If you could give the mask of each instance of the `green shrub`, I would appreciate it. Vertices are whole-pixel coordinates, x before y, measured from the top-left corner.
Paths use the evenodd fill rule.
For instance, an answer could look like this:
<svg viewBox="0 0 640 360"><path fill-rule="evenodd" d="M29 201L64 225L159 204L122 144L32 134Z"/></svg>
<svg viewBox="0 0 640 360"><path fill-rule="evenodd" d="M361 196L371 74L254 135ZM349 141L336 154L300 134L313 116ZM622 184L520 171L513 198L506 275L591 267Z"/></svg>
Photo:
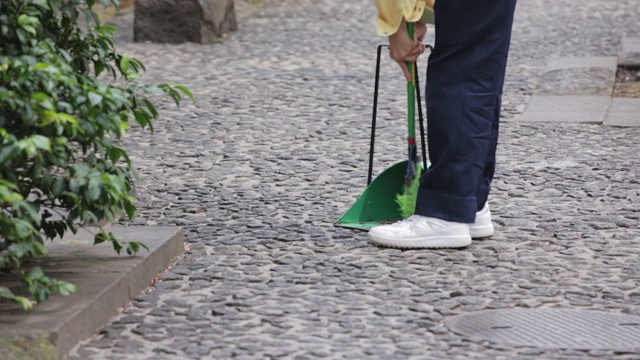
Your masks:
<svg viewBox="0 0 640 360"><path fill-rule="evenodd" d="M21 283L37 302L45 301L54 290L64 294L75 291L74 285L48 278L39 268L22 269L26 260L46 255L45 240L63 236L68 231L76 232L79 226L88 225L98 226L95 243L110 241L117 252L136 253L143 244L135 242L122 242L98 225L104 220L112 221L120 217L133 217L136 210L132 194L135 172L126 150L119 145L119 140L129 129L130 121L152 129L152 122L159 114L147 94L167 94L179 105L183 93L194 99L189 90L180 85L166 84L151 86L138 83L144 65L140 61L117 53L114 44L114 27L102 25L92 10L95 0L1 0L0 5L0 272L17 272L21 277ZM0 297L21 302L26 310L32 306L31 300L17 296L5 287L0 287ZM102 6L119 5L119 0L101 0Z"/></svg>

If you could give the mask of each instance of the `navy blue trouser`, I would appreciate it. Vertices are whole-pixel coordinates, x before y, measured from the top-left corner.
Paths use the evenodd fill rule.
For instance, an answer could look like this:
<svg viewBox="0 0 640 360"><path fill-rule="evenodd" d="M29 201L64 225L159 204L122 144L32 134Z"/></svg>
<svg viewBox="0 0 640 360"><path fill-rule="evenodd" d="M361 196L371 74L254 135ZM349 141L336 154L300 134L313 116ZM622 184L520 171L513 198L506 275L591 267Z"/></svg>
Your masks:
<svg viewBox="0 0 640 360"><path fill-rule="evenodd" d="M416 214L457 222L474 223L476 211L481 210L487 200L495 168L495 159L501 103L501 98L516 0L438 0L435 4L436 31L434 48L428 60L426 93L428 142L429 158L432 165L424 174L417 199Z"/></svg>

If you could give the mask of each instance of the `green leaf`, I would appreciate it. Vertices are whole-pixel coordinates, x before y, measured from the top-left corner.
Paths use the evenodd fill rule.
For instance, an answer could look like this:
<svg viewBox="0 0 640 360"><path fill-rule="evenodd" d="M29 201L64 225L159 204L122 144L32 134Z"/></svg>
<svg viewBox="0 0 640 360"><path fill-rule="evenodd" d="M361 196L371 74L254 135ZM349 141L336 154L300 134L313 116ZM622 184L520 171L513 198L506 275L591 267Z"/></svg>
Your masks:
<svg viewBox="0 0 640 360"><path fill-rule="evenodd" d="M130 72L126 74L127 80L134 82L142 77L139 73L134 72Z"/></svg>
<svg viewBox="0 0 640 360"><path fill-rule="evenodd" d="M110 148L107 153L110 159L114 164L117 163L121 156L122 156L123 150L117 147L112 147L114 148Z"/></svg>
<svg viewBox="0 0 640 360"><path fill-rule="evenodd" d="M97 77L104 71L106 67L105 63L104 63L100 61L96 61L94 62L95 76Z"/></svg>
<svg viewBox="0 0 640 360"><path fill-rule="evenodd" d="M0 286L0 298L2 298L13 299L15 296L10 289L4 286Z"/></svg>
<svg viewBox="0 0 640 360"><path fill-rule="evenodd" d="M49 253L47 248L41 243L36 241L35 240L32 244L34 245L34 254L38 255L36 256L41 256L46 255Z"/></svg>
<svg viewBox="0 0 640 360"><path fill-rule="evenodd" d="M121 242L116 239L112 239L112 242L113 248L116 252L119 256L120 255L123 247Z"/></svg>
<svg viewBox="0 0 640 360"><path fill-rule="evenodd" d="M118 28L114 26L106 24L104 25L102 25L96 28L96 30L102 34L114 35L118 30Z"/></svg>
<svg viewBox="0 0 640 360"><path fill-rule="evenodd" d="M40 216L39 215L39 208L35 205L32 203L26 202L22 202L20 203L15 205L17 212L18 210L21 214L25 214L28 215L30 221L35 224L39 223Z"/></svg>
<svg viewBox="0 0 640 360"><path fill-rule="evenodd" d="M45 276L44 273L40 267L33 267L29 272L27 276L28 279L39 279Z"/></svg>
<svg viewBox="0 0 640 360"><path fill-rule="evenodd" d="M29 137L24 139L23 139L18 142L19 148L26 152L27 156L31 157L35 156L38 150L51 151L51 144L50 139L41 135L33 135Z"/></svg>
<svg viewBox="0 0 640 360"><path fill-rule="evenodd" d="M16 152L18 151L19 147L14 145L9 145L2 147L0 150L0 164L6 164L9 158L15 155Z"/></svg>
<svg viewBox="0 0 640 360"><path fill-rule="evenodd" d="M77 178L73 178L69 180L69 187L72 192L76 193L78 192L81 185Z"/></svg>
<svg viewBox="0 0 640 360"><path fill-rule="evenodd" d="M29 41L29 39L25 30L21 29L17 29L16 32L17 35L19 39L22 44L27 44Z"/></svg>
<svg viewBox="0 0 640 360"><path fill-rule="evenodd" d="M48 110L53 110L54 108L49 95L42 92L37 92L33 94L32 94L31 98L41 107Z"/></svg>
<svg viewBox="0 0 640 360"><path fill-rule="evenodd" d="M37 71L45 71L50 69L51 68L55 68L48 63L40 62L34 66L33 69Z"/></svg>
<svg viewBox="0 0 640 360"><path fill-rule="evenodd" d="M88 96L90 104L93 106L95 106L101 103L103 99L103 96L94 92L89 92Z"/></svg>
<svg viewBox="0 0 640 360"><path fill-rule="evenodd" d="M50 139L42 135L32 135L30 138L36 148L42 150L49 151L50 153L51 149L51 143Z"/></svg>
<svg viewBox="0 0 640 360"><path fill-rule="evenodd" d="M50 239L52 239L56 237L56 233L55 228L52 223L45 223L44 225L43 223L42 229L44 232L46 237Z"/></svg>
<svg viewBox="0 0 640 360"><path fill-rule="evenodd" d="M61 122L70 124L75 125L79 124L77 118L72 115L67 113L61 112L62 113L57 113L57 117Z"/></svg>
<svg viewBox="0 0 640 360"><path fill-rule="evenodd" d="M67 226L64 221L61 221L54 223L54 228L59 237L62 238L66 232ZM76 232L74 231L73 231L74 233Z"/></svg>
<svg viewBox="0 0 640 360"><path fill-rule="evenodd" d="M94 225L99 223L100 219L98 219L95 213L91 211L87 210L83 211L82 210L82 215L81 219L83 224L87 224Z"/></svg>
<svg viewBox="0 0 640 360"><path fill-rule="evenodd" d="M148 251L149 251L149 247L145 244L140 242L136 242L138 245ZM135 242L130 242L133 243Z"/></svg>
<svg viewBox="0 0 640 360"><path fill-rule="evenodd" d="M195 101L195 97L191 91L186 87L182 85L175 85L174 87L178 89L188 96L192 101Z"/></svg>
<svg viewBox="0 0 640 360"><path fill-rule="evenodd" d="M125 74L129 74L129 64L130 60L129 56L125 55L122 55L120 59L120 68L121 72Z"/></svg>
<svg viewBox="0 0 640 360"><path fill-rule="evenodd" d="M144 243L132 241L127 244L127 250L126 250L129 255L134 255L138 253L141 247L149 251L149 248Z"/></svg>
<svg viewBox="0 0 640 360"><path fill-rule="evenodd" d="M63 56L66 62L70 63L73 61L73 57L69 54L69 52L64 49L58 49L59 53Z"/></svg>
<svg viewBox="0 0 640 360"><path fill-rule="evenodd" d="M100 26L100 20L97 14L91 8L91 6L93 6L94 1L91 1L92 5L89 5L89 8L83 8L82 11L84 14L87 22L87 26L88 28L92 28L92 22L93 20L93 25L98 26ZM87 0L87 4L89 4L89 0Z"/></svg>
<svg viewBox="0 0 640 360"><path fill-rule="evenodd" d="M39 23L38 19L35 17L29 16L25 14L23 14L18 17L18 23L22 28L23 29L29 33L30 33L36 37L37 33L34 27L38 25Z"/></svg>
<svg viewBox="0 0 640 360"><path fill-rule="evenodd" d="M133 255L137 253L139 249L139 243L133 242L129 242L126 250L129 255Z"/></svg>
<svg viewBox="0 0 640 360"><path fill-rule="evenodd" d="M57 284L57 289L61 295L66 296L67 296L73 293L76 293L78 289L76 285L66 282L62 281L58 281Z"/></svg>
<svg viewBox="0 0 640 360"><path fill-rule="evenodd" d="M36 29L33 26L29 25L23 25L22 28L29 33L35 36L37 35Z"/></svg>
<svg viewBox="0 0 640 360"><path fill-rule="evenodd" d="M34 304L32 301L25 297L20 296L16 296L12 299L15 301L19 303L22 307L24 311L28 311L32 309Z"/></svg>
<svg viewBox="0 0 640 360"><path fill-rule="evenodd" d="M92 202L97 200L100 196L101 192L100 183L94 178L93 178L89 181L88 186L86 192L87 190L87 199Z"/></svg>
<svg viewBox="0 0 640 360"><path fill-rule="evenodd" d="M35 230L33 227L30 223L23 220L14 219L13 223L16 235L20 238L29 238L34 232L35 234Z"/></svg>
<svg viewBox="0 0 640 360"><path fill-rule="evenodd" d="M150 118L149 114L145 111L141 109L137 108L139 109L135 109L134 114L135 112L135 118L136 122L142 126L143 128L150 124Z"/></svg>
<svg viewBox="0 0 640 360"><path fill-rule="evenodd" d="M139 60L135 59L131 59L131 63L134 64L135 64L136 71L138 71L138 69L141 69L146 72L146 69L143 63Z"/></svg>
<svg viewBox="0 0 640 360"><path fill-rule="evenodd" d="M181 98L180 93L172 89L169 89L168 92L169 96L173 99L176 105L179 106L181 101Z"/></svg>
<svg viewBox="0 0 640 360"><path fill-rule="evenodd" d="M143 101L146 106L149 110L153 116L154 120L156 118L158 118L158 112L154 105L148 100L147 99L143 99Z"/></svg>
<svg viewBox="0 0 640 360"><path fill-rule="evenodd" d="M113 147L109 149L107 153L110 159L114 164L118 162L120 158L124 158L126 162L130 167L131 165L131 161L127 152L124 150L120 148L116 147Z"/></svg>
<svg viewBox="0 0 640 360"><path fill-rule="evenodd" d="M125 201L123 204L126 211L127 215L130 220L132 220L135 215L136 209L136 208L133 202L131 201Z"/></svg>
<svg viewBox="0 0 640 360"><path fill-rule="evenodd" d="M110 239L107 233L103 231L94 236L94 245L96 245L104 242Z"/></svg>
<svg viewBox="0 0 640 360"><path fill-rule="evenodd" d="M17 190L18 188L16 184L4 179L0 178L0 186L3 186L12 189Z"/></svg>

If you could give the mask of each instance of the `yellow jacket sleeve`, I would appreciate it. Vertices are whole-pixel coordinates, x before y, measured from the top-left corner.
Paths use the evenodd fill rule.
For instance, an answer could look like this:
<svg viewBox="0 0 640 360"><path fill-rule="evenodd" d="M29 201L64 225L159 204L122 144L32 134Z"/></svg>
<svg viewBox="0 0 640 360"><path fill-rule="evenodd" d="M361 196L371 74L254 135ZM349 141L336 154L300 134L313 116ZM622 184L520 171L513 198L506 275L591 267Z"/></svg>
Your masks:
<svg viewBox="0 0 640 360"><path fill-rule="evenodd" d="M387 36L391 35L397 31L403 18L408 22L414 22L418 21L426 23L433 23L433 7L436 0L376 0L376 6L378 10L377 25L377 31L379 36Z"/></svg>

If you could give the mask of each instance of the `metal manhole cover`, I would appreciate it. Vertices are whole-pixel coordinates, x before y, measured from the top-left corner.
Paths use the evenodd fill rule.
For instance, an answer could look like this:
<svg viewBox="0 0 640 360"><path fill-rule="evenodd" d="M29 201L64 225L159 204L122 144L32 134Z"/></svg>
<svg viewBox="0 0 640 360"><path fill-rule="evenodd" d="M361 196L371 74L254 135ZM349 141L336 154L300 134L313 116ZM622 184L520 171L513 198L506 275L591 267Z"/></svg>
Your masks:
<svg viewBox="0 0 640 360"><path fill-rule="evenodd" d="M447 326L456 333L474 338L478 338L500 344L504 344L557 349L600 350L640 350L640 317L601 311L568 309L503 309L501 310L489 310L455 316L447 321Z"/></svg>

